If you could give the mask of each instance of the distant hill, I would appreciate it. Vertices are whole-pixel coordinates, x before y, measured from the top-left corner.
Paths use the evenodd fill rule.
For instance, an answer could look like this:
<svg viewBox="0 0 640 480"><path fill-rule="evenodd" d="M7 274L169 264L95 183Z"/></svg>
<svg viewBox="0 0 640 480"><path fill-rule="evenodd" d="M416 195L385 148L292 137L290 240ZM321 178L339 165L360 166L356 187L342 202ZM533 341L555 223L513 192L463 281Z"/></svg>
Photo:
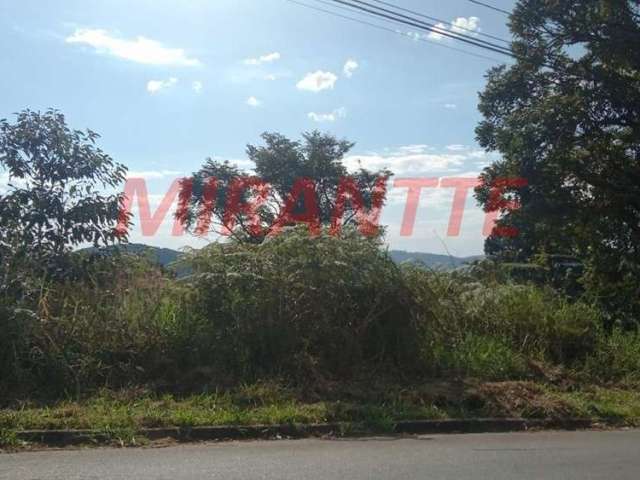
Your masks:
<svg viewBox="0 0 640 480"><path fill-rule="evenodd" d="M165 267L177 260L181 254L181 252L171 249L152 246L142 244L131 243L112 246L100 249L101 252L106 253L113 251L119 251L135 255L148 255L153 262ZM85 251L96 251L95 247L90 247Z"/></svg>
<svg viewBox="0 0 640 480"><path fill-rule="evenodd" d="M125 251L125 252L133 254L141 254L148 255L155 261L162 266L166 266L176 261L181 256L181 252L172 249L150 246L142 244L126 244L119 247Z"/></svg>
<svg viewBox="0 0 640 480"><path fill-rule="evenodd" d="M438 268L447 270L458 268L470 262L484 258L483 256L458 257L437 254L418 252L409 252L401 250L390 250L389 254L396 263L408 262L413 263L422 264L431 268ZM155 247L142 244L131 243L109 248L112 249L116 248L127 253L149 255L152 260L165 267L174 262L180 257L181 253L178 251L166 248Z"/></svg>
<svg viewBox="0 0 640 480"><path fill-rule="evenodd" d="M391 250L389 253L392 259L397 263L402 263L407 262L421 264L431 268L450 269L455 269L474 261L484 259L483 255L464 257L457 257L445 255L417 252L409 252L401 250Z"/></svg>

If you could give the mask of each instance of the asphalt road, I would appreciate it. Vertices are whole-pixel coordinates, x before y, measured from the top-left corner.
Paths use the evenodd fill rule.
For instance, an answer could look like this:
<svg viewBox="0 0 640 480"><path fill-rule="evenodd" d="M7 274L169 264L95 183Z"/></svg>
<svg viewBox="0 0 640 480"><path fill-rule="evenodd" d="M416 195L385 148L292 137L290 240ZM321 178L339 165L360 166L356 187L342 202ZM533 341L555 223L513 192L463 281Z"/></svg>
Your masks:
<svg viewBox="0 0 640 480"><path fill-rule="evenodd" d="M0 479L14 480L73 479L165 479L169 480L198 479L275 479L279 480L334 479L344 480L359 479L491 479L531 479L542 480L565 479L640 479L640 431L614 432L553 432L506 434L442 435L406 438L373 438L338 440L308 440L185 445L163 448L123 449L100 449L30 452L0 455Z"/></svg>

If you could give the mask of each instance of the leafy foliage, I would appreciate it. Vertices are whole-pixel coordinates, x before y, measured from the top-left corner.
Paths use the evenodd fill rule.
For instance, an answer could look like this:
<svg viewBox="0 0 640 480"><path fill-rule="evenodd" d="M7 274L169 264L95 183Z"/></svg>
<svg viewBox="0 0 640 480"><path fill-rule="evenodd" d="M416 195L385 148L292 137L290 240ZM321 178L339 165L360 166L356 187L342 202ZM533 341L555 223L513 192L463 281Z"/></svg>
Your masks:
<svg viewBox="0 0 640 480"><path fill-rule="evenodd" d="M510 189L508 195L519 202L521 209L506 213L498 225L516 227L520 234L511 239L492 235L487 241L486 252L518 261L525 261L540 253L570 254L586 260L594 277L593 286L624 281L629 292L626 320L638 319L640 283L629 285L628 278L640 279L640 111L640 52L631 47L640 41L640 19L637 2L630 0L570 0L564 1L520 0L512 15L510 26L515 39L512 46L519 58L513 66L495 68L489 72L487 86L482 94L479 108L484 118L477 130L478 142L487 149L499 151L503 158L483 171L483 184L477 191L477 197L486 210L497 210L490 197L491 186L502 177L524 177L529 186ZM596 289L595 298L604 296Z"/></svg>
<svg viewBox="0 0 640 480"><path fill-rule="evenodd" d="M65 255L75 246L85 243L104 245L117 240L114 228L118 218L122 195L117 193L105 193L105 189L114 189L125 179L126 167L116 163L96 145L98 134L89 130L85 132L69 129L63 115L53 109L43 113L26 110L17 115L16 122L12 124L4 119L0 121L0 170L8 176L6 191L0 191L0 296L15 300L29 294L29 289L37 288L42 277L63 275Z"/></svg>
<svg viewBox="0 0 640 480"><path fill-rule="evenodd" d="M14 314L0 317L0 328L5 334L0 339L0 382L7 391L19 392L38 384L41 395L77 395L95 385L122 385L140 380L163 368L163 353L167 347L166 334L180 318L181 299L178 295L179 289L145 258L115 253L105 256L82 252L69 256L66 265L65 279L42 283L37 302L23 302L26 308L14 308Z"/></svg>
<svg viewBox="0 0 640 480"><path fill-rule="evenodd" d="M420 268L408 267L405 271L405 280L417 305L415 310L422 337L423 354L427 366L435 373L443 373L452 369L479 374L485 369L484 375L506 376L522 374L522 358L530 358L567 366L580 363L594 348L601 319L598 310L583 302L571 302L548 288L507 283L495 283L486 278L478 280L465 273L430 272ZM487 370L487 363L498 362Z"/></svg>
<svg viewBox="0 0 640 480"><path fill-rule="evenodd" d="M35 314L23 309L21 316L0 317L0 327L6 334L0 337L0 390L18 396L41 395L78 397L95 389L143 385L163 391L209 391L263 379L279 378L296 385L310 387L357 378L370 372L402 378L469 376L492 380L523 379L532 375L529 361L582 372L598 381L627 378L634 369L633 356L638 347L637 337L610 336L601 326L600 311L583 301L572 301L546 287L513 284L486 271L441 272L410 265L397 266L377 241L346 229L340 238L325 233L313 238L302 225L259 244L245 243L214 244L200 251L186 252L182 260L193 274L177 281L153 266L148 259L115 251L106 256L88 252L75 253L65 281L43 283ZM607 361L612 371L598 370Z"/></svg>
<svg viewBox="0 0 640 480"><path fill-rule="evenodd" d="M637 385L640 380L640 333L636 331L627 332L620 329L615 329L609 334L599 334L597 347L587 360L585 366L585 371L597 379L623 380Z"/></svg>
<svg viewBox="0 0 640 480"><path fill-rule="evenodd" d="M178 280L143 257L128 254L126 249L96 249L70 253L79 243L108 244L118 239L112 227L119 219L121 195L102 193L101 189L113 189L124 179L125 169L95 146L96 133L69 130L62 115L52 110L44 114L24 111L15 125L0 121L0 161L10 178L9 190L0 196L0 252L2 256L0 304L0 401L31 396L81 396L96 389L145 385L157 390L204 390L276 377L302 387L355 378L365 372L385 373L399 378L456 375L498 380L532 376L531 360L605 380L636 379L638 334L602 329L604 315L589 299L622 303L617 288L631 299L638 284L629 250L621 253L624 277L609 285L603 273L619 245L611 239L589 244L580 234L541 245L528 228L535 215L523 195L523 211L506 217L503 222L522 221L525 233L518 251L505 244L516 259L535 253L540 264L513 284L522 265L479 262L470 268L447 273L411 265L397 266L382 245L382 236L361 236L354 227L355 212L348 210L346 227L336 236L328 224L338 201L339 181L346 175L365 192L365 201L371 204L376 193L376 174L364 170L350 176L341 161L353 144L314 132L305 135L301 144L276 134L264 134L266 146L247 148L258 172L273 188L259 216L259 226L269 226L279 215L298 176L313 177L323 226L318 235L311 235L305 226L285 226L279 236L256 235L249 227L247 212L237 212L235 242L217 243L182 256L182 271L191 275ZM558 248L565 241L568 249L590 251L585 282L592 297L566 296L540 284L537 273L553 275L554 255L546 255L546 249ZM211 175L221 181L214 213L223 224L229 220L223 210L235 182L244 173L229 164L211 161L192 177L184 222L193 227L199 210L210 201L204 184ZM484 172L489 177L504 166L519 174L521 148L515 148L503 161ZM391 426L387 411L374 407L362 421ZM198 422L187 410L172 419L187 426ZM518 194L544 193L547 183L534 184ZM520 133L508 130L495 137L518 143ZM589 205L583 197L562 205ZM245 397L264 397L269 392L253 391ZM632 301L627 315L635 315Z"/></svg>
<svg viewBox="0 0 640 480"><path fill-rule="evenodd" d="M296 227L258 245L232 244L216 244L194 254L188 262L195 271L189 285L196 293L199 316L206 319L218 347L213 354L232 370L240 369L243 374L282 373L301 378L311 375L329 376L350 374L372 361L390 360L401 363L410 359L410 353L416 345L410 334L411 328L410 304L404 290L400 272L392 260L381 250L378 241L363 237L349 230L340 238L325 233L316 238L308 235L304 227Z"/></svg>
<svg viewBox="0 0 640 480"><path fill-rule="evenodd" d="M5 120L0 120L0 164L9 176L8 190L0 198L0 241L3 246L16 247L40 255L59 255L71 247L86 242L98 245L115 241L114 225L118 217L121 195L106 195L96 187L114 188L124 181L127 168L117 163L95 145L99 135L89 130L85 132L70 130L63 115L56 111L50 110L43 114L27 110L19 113L15 124L10 124Z"/></svg>
<svg viewBox="0 0 640 480"><path fill-rule="evenodd" d="M265 133L261 136L265 144L260 146L247 145L247 155L255 165L255 177L227 162L208 159L202 169L183 182L182 199L186 207L178 212L178 216L187 227L199 234L231 230L236 240L255 242L260 242L274 229L285 213L294 214L308 212L311 207L304 198L290 198L299 181L311 181L314 201L317 205L320 224L329 225L336 206L341 181L350 180L361 191L365 207L370 208L375 195L381 195L377 186L377 179L390 177L392 172L385 170L374 172L362 168L357 173L349 173L342 160L355 144L317 131L302 134L302 142L293 141L278 133ZM270 191L264 196L265 202L258 210L257 226L244 211L230 212L230 204L244 203L266 186ZM202 232L198 230L199 219L203 210L213 210L213 219ZM344 225L352 225L355 221L356 213L351 204L345 207ZM246 184L238 196L236 188L243 178ZM216 180L215 194L212 193L211 178ZM285 226L295 223L287 221ZM386 198L382 194L382 204ZM296 203L288 205L291 200Z"/></svg>

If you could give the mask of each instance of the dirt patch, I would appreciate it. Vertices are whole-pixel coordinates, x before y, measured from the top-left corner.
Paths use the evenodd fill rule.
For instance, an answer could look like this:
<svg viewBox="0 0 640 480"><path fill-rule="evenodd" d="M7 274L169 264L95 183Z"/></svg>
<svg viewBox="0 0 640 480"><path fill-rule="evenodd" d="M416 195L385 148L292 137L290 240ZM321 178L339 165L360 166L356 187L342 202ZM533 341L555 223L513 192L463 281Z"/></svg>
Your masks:
<svg viewBox="0 0 640 480"><path fill-rule="evenodd" d="M558 418L569 417L576 413L570 403L552 394L540 384L523 381L512 381L510 382L498 382L484 383L478 386L475 391L470 397L474 396L483 403L483 410L486 415L498 417L539 418Z"/></svg>

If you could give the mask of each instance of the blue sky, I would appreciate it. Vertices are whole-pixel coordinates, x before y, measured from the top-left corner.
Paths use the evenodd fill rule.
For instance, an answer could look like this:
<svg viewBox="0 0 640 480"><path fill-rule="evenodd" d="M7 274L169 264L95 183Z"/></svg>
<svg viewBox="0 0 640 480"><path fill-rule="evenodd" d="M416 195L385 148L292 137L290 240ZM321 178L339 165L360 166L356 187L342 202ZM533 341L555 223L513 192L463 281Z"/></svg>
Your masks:
<svg viewBox="0 0 640 480"><path fill-rule="evenodd" d="M418 41L409 27L401 28L371 20L408 35L397 35L305 8L285 0L203 0L181 1L155 0L67 1L1 0L0 9L0 118L23 109L60 108L74 128L90 128L103 135L99 146L135 173L146 177L153 196L158 199L175 177L197 170L207 156L244 162L246 143L258 143L260 133L268 129L297 139L301 132L317 128L357 142L347 164L391 168L398 178L420 176L439 177L472 176L494 157L484 154L474 142L474 129L478 121L477 94L483 87L485 71L506 59L435 35ZM447 188L424 191L413 237L400 237L400 225L407 190L394 189L382 220L389 225L388 240L393 248L466 255L482 252L482 215L470 197L460 237L446 237L453 191ZM465 0L392 0L396 4L445 20L444 29L463 27L509 39L505 16ZM142 238L135 227L131 240L165 246L199 245L203 242L187 237L171 237L169 224L151 238ZM497 59L489 61L446 48L451 46ZM510 10L514 1L492 0L492 4ZM325 8L314 0L301 0Z"/></svg>

